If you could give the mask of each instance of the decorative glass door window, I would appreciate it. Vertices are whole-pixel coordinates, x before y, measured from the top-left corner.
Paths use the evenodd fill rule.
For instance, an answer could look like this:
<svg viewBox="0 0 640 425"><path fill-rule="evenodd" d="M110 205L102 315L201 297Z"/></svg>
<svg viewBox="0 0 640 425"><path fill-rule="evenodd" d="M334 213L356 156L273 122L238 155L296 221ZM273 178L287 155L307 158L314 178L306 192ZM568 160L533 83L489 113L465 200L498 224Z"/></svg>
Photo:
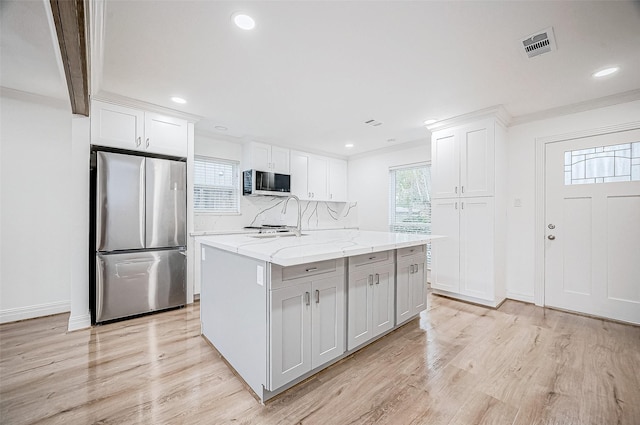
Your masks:
<svg viewBox="0 0 640 425"><path fill-rule="evenodd" d="M602 183L617 182L640 181L640 142L613 145L565 152L564 170L565 178L565 185Z"/></svg>

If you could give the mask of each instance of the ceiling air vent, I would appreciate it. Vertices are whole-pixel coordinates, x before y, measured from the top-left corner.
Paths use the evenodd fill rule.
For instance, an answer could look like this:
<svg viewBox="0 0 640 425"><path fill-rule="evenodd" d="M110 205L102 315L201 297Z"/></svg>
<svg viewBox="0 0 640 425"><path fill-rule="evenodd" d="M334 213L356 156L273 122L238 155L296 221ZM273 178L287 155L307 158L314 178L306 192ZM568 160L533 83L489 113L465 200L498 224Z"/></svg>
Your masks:
<svg viewBox="0 0 640 425"><path fill-rule="evenodd" d="M382 122L381 122L371 119L372 120L365 121L365 124L376 127L382 125Z"/></svg>
<svg viewBox="0 0 640 425"><path fill-rule="evenodd" d="M532 58L551 51L557 50L555 39L552 26L546 29L535 33L521 40L523 51L527 58Z"/></svg>

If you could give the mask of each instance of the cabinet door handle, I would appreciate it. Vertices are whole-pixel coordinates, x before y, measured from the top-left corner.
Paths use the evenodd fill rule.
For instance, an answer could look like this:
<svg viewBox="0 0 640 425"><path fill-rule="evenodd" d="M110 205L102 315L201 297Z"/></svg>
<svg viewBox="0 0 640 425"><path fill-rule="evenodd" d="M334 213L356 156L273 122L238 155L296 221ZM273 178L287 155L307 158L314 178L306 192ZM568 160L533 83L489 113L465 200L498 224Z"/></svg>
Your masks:
<svg viewBox="0 0 640 425"><path fill-rule="evenodd" d="M136 140L136 145L138 148L141 144L141 137L138 137Z"/></svg>
<svg viewBox="0 0 640 425"><path fill-rule="evenodd" d="M146 147L148 148L150 144L150 140L148 137L146 140Z"/></svg>
<svg viewBox="0 0 640 425"><path fill-rule="evenodd" d="M310 294L309 292L305 292L305 303L308 307L310 304Z"/></svg>
<svg viewBox="0 0 640 425"><path fill-rule="evenodd" d="M319 268L316 267L312 267L304 270L307 272L310 272L315 271Z"/></svg>
<svg viewBox="0 0 640 425"><path fill-rule="evenodd" d="M461 209L464 209L464 202L461 202Z"/></svg>
<svg viewBox="0 0 640 425"><path fill-rule="evenodd" d="M455 202L455 207L456 211L458 208L458 204L459 203Z"/></svg>
<svg viewBox="0 0 640 425"><path fill-rule="evenodd" d="M410 274L413 274L414 272L414 265L412 265L414 264L410 265Z"/></svg>
<svg viewBox="0 0 640 425"><path fill-rule="evenodd" d="M379 276L380 275L376 273L375 276L375 281L376 285L380 283Z"/></svg>
<svg viewBox="0 0 640 425"><path fill-rule="evenodd" d="M316 305L317 304L319 304L320 298L320 292L319 290L315 290Z"/></svg>
<svg viewBox="0 0 640 425"><path fill-rule="evenodd" d="M372 286L373 284L373 275L368 275L368 284Z"/></svg>
<svg viewBox="0 0 640 425"><path fill-rule="evenodd" d="M455 194L459 193L458 192L458 188L459 187L455 186Z"/></svg>
<svg viewBox="0 0 640 425"><path fill-rule="evenodd" d="M461 186L461 191L464 195L464 186Z"/></svg>

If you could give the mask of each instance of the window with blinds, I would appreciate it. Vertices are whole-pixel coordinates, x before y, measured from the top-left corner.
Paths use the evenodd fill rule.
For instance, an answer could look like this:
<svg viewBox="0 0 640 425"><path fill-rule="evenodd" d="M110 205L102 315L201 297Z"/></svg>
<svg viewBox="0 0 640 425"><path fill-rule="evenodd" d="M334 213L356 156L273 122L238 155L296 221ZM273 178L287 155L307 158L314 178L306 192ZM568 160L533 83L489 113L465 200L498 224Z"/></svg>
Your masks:
<svg viewBox="0 0 640 425"><path fill-rule="evenodd" d="M194 210L197 212L205 212L225 214L236 214L240 212L239 162L206 157L201 157L197 156L194 160Z"/></svg>
<svg viewBox="0 0 640 425"><path fill-rule="evenodd" d="M431 234L431 199L430 195L431 185L430 164L414 164L409 166L398 167L390 169L389 178L390 185L389 190L389 228L391 232ZM427 261L430 265L431 248L429 243L427 249Z"/></svg>

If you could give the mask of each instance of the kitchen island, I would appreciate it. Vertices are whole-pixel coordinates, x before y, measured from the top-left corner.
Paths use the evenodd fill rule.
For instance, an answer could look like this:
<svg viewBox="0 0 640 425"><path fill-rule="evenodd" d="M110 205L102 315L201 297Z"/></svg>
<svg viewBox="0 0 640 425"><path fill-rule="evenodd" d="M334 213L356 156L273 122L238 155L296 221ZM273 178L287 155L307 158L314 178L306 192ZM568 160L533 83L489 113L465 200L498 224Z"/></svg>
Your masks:
<svg viewBox="0 0 640 425"><path fill-rule="evenodd" d="M438 236L402 234L351 230L309 232L301 237L249 234L197 237L201 247L201 312L202 334L238 373L261 401L265 401L386 334L426 309L426 243Z"/></svg>

